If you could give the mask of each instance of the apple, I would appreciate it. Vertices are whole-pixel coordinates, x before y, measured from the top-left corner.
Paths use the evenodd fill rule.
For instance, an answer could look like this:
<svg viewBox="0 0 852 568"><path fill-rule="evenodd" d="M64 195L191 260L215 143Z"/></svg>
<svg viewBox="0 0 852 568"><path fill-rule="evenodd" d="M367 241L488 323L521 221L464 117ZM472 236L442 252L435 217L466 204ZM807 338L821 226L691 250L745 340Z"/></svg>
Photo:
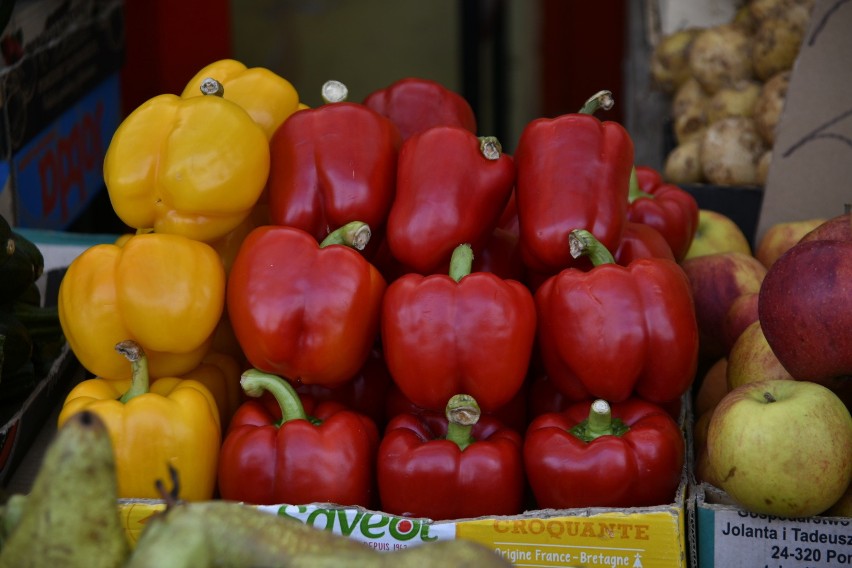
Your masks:
<svg viewBox="0 0 852 568"><path fill-rule="evenodd" d="M758 311L762 329L771 348L781 363L795 379L813 381L837 390L848 388L852 374L852 278L852 241L816 240L799 243L782 255L767 272L759 293Z"/></svg>
<svg viewBox="0 0 852 568"><path fill-rule="evenodd" d="M808 381L782 380L767 380L747 383L729 392L716 407L708 425L706 444L708 469L714 482L747 511L781 517L808 517L824 512L841 498L852 480L852 415L837 395L822 385Z"/></svg>
<svg viewBox="0 0 852 568"><path fill-rule="evenodd" d="M822 224L815 228L800 239L800 243L814 240L829 240L852 241L852 215L848 212L827 220Z"/></svg>
<svg viewBox="0 0 852 568"><path fill-rule="evenodd" d="M823 217L810 219L776 223L768 228L760 239L753 255L768 268L784 252L800 241L802 237L826 221Z"/></svg>
<svg viewBox="0 0 852 568"><path fill-rule="evenodd" d="M728 363L726 367L726 378L728 391L732 390L745 383L771 379L786 380L792 380L793 378L776 357L769 345L762 330L760 322L756 321L747 327L737 340L728 355Z"/></svg>
<svg viewBox="0 0 852 568"><path fill-rule="evenodd" d="M707 447L707 434L709 426L714 410L710 409L698 416L693 425L693 445L695 458L694 471L694 477L698 483L708 483L714 485L718 485L712 474L709 465Z"/></svg>
<svg viewBox="0 0 852 568"><path fill-rule="evenodd" d="M727 355L728 350L724 338L723 326L725 318L733 302L741 295L759 291L767 269L753 256L739 252L725 252L702 255L682 261L681 266L688 278L692 289L700 337L699 344L702 358L715 360L719 357Z"/></svg>
<svg viewBox="0 0 852 568"><path fill-rule="evenodd" d="M695 392L693 410L695 416L701 416L707 411L715 407L728 391L727 382L727 358L723 357L712 364L704 374Z"/></svg>
<svg viewBox="0 0 852 568"><path fill-rule="evenodd" d="M852 517L852 484L851 482L846 491L837 502L824 513L824 516L849 517Z"/></svg>
<svg viewBox="0 0 852 568"><path fill-rule="evenodd" d="M749 325L758 320L758 303L759 293L756 291L742 294L733 301L726 314L723 323L723 339L728 350L731 349L739 336Z"/></svg>
<svg viewBox="0 0 852 568"><path fill-rule="evenodd" d="M738 225L729 217L719 212L707 209L699 209L699 220L695 235L684 259L688 259L710 254L725 252L738 252L749 255L753 253L747 237Z"/></svg>

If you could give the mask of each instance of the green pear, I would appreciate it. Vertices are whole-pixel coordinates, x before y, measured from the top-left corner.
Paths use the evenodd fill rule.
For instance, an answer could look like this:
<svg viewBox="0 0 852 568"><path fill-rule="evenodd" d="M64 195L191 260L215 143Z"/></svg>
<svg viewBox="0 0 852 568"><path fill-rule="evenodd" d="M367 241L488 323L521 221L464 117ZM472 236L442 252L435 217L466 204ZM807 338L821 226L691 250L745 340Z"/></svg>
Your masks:
<svg viewBox="0 0 852 568"><path fill-rule="evenodd" d="M24 500L11 498L9 503L20 507L19 519L9 530L9 535L0 552L0 568L61 567L111 568L123 565L129 553L129 544L119 516L114 457L109 435L102 420L94 413L83 411L72 417L57 433L47 449L31 490Z"/></svg>

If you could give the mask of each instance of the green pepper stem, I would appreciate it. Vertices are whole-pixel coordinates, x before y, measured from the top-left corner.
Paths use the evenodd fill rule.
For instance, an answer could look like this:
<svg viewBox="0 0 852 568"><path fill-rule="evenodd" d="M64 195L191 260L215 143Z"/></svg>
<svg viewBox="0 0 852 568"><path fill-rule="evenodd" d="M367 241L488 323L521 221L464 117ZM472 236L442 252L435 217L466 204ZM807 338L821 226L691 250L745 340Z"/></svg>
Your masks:
<svg viewBox="0 0 852 568"><path fill-rule="evenodd" d="M630 429L621 420L612 418L612 410L610 404L606 401L602 399L597 399L590 406L589 414L587 419L571 428L570 433L584 442L590 442L602 436L609 435L622 436Z"/></svg>
<svg viewBox="0 0 852 568"><path fill-rule="evenodd" d="M638 181L638 177L635 166L632 169L630 178L628 200L631 203L640 198L653 198L653 195L642 190Z"/></svg>
<svg viewBox="0 0 852 568"><path fill-rule="evenodd" d="M572 257L576 259L582 256L587 256L595 267L604 264L614 264L615 260L611 252L588 231L584 229L574 229L569 234L569 244Z"/></svg>
<svg viewBox="0 0 852 568"><path fill-rule="evenodd" d="M203 95L224 97L224 86L220 82L213 78L208 77L203 80L200 86L200 90Z"/></svg>
<svg viewBox="0 0 852 568"><path fill-rule="evenodd" d="M601 90L587 100L579 111L579 114L583 114L594 115L597 110L601 109L606 111L611 109L614 105L614 99L610 90Z"/></svg>
<svg viewBox="0 0 852 568"><path fill-rule="evenodd" d="M487 160L498 160L502 153L502 145L496 137L492 136L482 136L478 138L480 143L480 152Z"/></svg>
<svg viewBox="0 0 852 568"><path fill-rule="evenodd" d="M329 80L322 85L321 92L322 99L326 104L342 102L346 100L348 96L348 89L344 83L336 80Z"/></svg>
<svg viewBox="0 0 852 568"><path fill-rule="evenodd" d="M304 420L308 419L303 406L294 388L284 378L254 369L249 369L242 373L240 381L241 387L248 396L259 397L266 391L270 392L277 402L281 410L282 418L279 424L292 420L300 419Z"/></svg>
<svg viewBox="0 0 852 568"><path fill-rule="evenodd" d="M473 256L472 247L468 244L460 244L454 251L451 258L449 270L449 276L458 283L464 276L470 275L472 268Z"/></svg>
<svg viewBox="0 0 852 568"><path fill-rule="evenodd" d="M448 428L446 439L455 443L463 451L470 445L475 442L472 432L473 427L478 421L481 415L481 410L477 402L472 396L465 394L459 394L453 396L449 401L446 407L445 414L448 421Z"/></svg>
<svg viewBox="0 0 852 568"><path fill-rule="evenodd" d="M125 404L135 397L149 392L150 379L149 374L147 357L142 347L136 341L130 340L126 340L120 342L115 345L115 350L126 358L131 363L131 387L118 399L121 403Z"/></svg>
<svg viewBox="0 0 852 568"><path fill-rule="evenodd" d="M320 248L335 244L340 244L352 247L358 250L364 250L371 237L371 229L366 223L358 221L354 221L344 225L333 231L320 243Z"/></svg>

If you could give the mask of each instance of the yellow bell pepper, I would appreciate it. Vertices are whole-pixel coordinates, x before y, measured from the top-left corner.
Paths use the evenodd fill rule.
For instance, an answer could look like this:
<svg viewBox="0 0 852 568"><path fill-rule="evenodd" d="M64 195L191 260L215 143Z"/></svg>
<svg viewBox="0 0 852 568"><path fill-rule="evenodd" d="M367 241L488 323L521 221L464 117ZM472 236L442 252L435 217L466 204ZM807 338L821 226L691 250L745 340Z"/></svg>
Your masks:
<svg viewBox="0 0 852 568"><path fill-rule="evenodd" d="M225 431L230 420L237 408L243 401L243 392L240 382L242 369L236 358L224 353L211 351L204 359L199 366L179 378L186 380L194 380L204 385L210 391L217 405L223 432ZM156 385L161 379L156 379L153 384Z"/></svg>
<svg viewBox="0 0 852 568"><path fill-rule="evenodd" d="M127 225L138 230L152 229L158 233L172 233L207 242L220 238L239 225L251 212L266 184L270 161L269 143L263 130L239 104L215 95L183 98L170 94L162 94L147 101L134 110L116 129L104 159L104 180L114 212Z"/></svg>
<svg viewBox="0 0 852 568"><path fill-rule="evenodd" d="M247 68L243 63L233 59L223 59L205 66L188 82L180 96L187 98L203 95L202 85L206 78L216 79L224 88L223 96L244 108L270 139L282 122L300 107L298 92L290 82L270 70L260 67Z"/></svg>
<svg viewBox="0 0 852 568"><path fill-rule="evenodd" d="M77 359L91 374L110 379L130 378L130 369L125 359L111 348L120 341L132 338L146 349L152 377L179 376L197 367L209 350L224 310L225 274L222 260L210 245L178 235L147 233L133 236L120 247L114 244L99 244L87 249L70 264L61 282L58 297L59 320L64 334Z"/></svg>
<svg viewBox="0 0 852 568"><path fill-rule="evenodd" d="M74 386L67 396L58 416L59 428L73 415L84 410L96 413L106 425L114 449L119 498L162 498L156 487L157 480L169 482L169 465L178 471L182 498L190 501L209 500L215 493L218 456L222 433L217 404L208 388L196 380L167 377L149 383L145 353L134 341L124 341L114 346L131 362L132 380L87 379Z"/></svg>

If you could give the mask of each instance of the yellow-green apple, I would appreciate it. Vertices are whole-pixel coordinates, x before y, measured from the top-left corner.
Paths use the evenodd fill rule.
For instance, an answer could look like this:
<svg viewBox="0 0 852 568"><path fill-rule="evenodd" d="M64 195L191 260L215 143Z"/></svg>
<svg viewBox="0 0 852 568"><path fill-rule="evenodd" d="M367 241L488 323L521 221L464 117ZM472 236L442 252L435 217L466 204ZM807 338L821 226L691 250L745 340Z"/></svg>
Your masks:
<svg viewBox="0 0 852 568"><path fill-rule="evenodd" d="M802 237L801 242L805 242L813 240L829 240L852 241L852 216L848 212L829 219Z"/></svg>
<svg viewBox="0 0 852 568"><path fill-rule="evenodd" d="M852 484L851 482L846 491L837 502L824 513L824 516L849 517L852 517Z"/></svg>
<svg viewBox="0 0 852 568"><path fill-rule="evenodd" d="M707 465L714 483L745 509L751 512L782 517L806 517L821 514L840 499L852 479L852 415L836 394L818 383L792 380L766 380L747 383L729 392L714 409L707 431Z"/></svg>
<svg viewBox="0 0 852 568"><path fill-rule="evenodd" d="M775 223L769 227L760 238L754 252L754 256L768 268L784 252L793 246L805 235L826 221L823 217L810 219Z"/></svg>
<svg viewBox="0 0 852 568"><path fill-rule="evenodd" d="M703 376L695 391L693 410L695 416L700 416L709 410L712 410L728 391L727 384L727 358L722 357L710 366Z"/></svg>
<svg viewBox="0 0 852 568"><path fill-rule="evenodd" d="M786 380L794 379L787 370L781 364L767 342L759 321L755 321L744 330L734 344L728 355L728 363L726 367L726 378L728 392L745 383L771 379Z"/></svg>
<svg viewBox="0 0 852 568"><path fill-rule="evenodd" d="M745 293L738 297L733 301L726 314L723 324L723 332L725 345L729 351L739 336L749 325L758 320L758 291Z"/></svg>
<svg viewBox="0 0 852 568"><path fill-rule="evenodd" d="M826 240L800 242L782 255L767 272L759 293L758 310L760 322L767 341L780 362L795 379L818 382L840 393L848 392L852 383L852 278L852 241Z"/></svg>
<svg viewBox="0 0 852 568"><path fill-rule="evenodd" d="M685 259L711 254L725 252L739 252L751 256L752 250L748 239L740 227L729 217L719 212L707 209L700 209L698 226L690 246L686 254Z"/></svg>
<svg viewBox="0 0 852 568"><path fill-rule="evenodd" d="M711 360L728 355L723 330L724 320L733 302L741 295L759 291L767 269L753 256L739 252L725 252L704 255L684 260L681 265L689 280L692 288L700 337L700 348L702 359Z"/></svg>

